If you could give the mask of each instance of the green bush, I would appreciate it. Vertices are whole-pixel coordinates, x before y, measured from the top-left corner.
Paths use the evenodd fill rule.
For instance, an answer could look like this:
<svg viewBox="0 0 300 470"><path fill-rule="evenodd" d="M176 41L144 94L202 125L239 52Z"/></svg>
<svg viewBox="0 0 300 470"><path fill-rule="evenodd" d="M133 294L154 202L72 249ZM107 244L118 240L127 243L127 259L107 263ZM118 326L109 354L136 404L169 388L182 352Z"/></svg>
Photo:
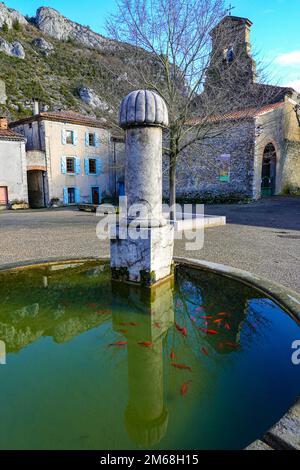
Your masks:
<svg viewBox="0 0 300 470"><path fill-rule="evenodd" d="M2 32L7 33L8 33L9 29L7 22L4 22L2 28Z"/></svg>
<svg viewBox="0 0 300 470"><path fill-rule="evenodd" d="M13 28L14 30L19 32L22 31L23 28L18 19L16 19L13 23Z"/></svg>

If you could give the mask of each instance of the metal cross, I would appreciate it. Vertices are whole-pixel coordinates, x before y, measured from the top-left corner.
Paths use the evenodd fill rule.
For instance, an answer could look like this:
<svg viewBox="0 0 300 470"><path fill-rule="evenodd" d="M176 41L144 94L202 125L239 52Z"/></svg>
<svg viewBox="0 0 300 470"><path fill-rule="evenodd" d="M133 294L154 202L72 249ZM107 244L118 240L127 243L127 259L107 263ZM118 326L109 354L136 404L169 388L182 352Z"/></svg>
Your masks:
<svg viewBox="0 0 300 470"><path fill-rule="evenodd" d="M229 4L228 11L229 16L231 16L232 12L232 10L233 10L237 7L230 5L232 4Z"/></svg>

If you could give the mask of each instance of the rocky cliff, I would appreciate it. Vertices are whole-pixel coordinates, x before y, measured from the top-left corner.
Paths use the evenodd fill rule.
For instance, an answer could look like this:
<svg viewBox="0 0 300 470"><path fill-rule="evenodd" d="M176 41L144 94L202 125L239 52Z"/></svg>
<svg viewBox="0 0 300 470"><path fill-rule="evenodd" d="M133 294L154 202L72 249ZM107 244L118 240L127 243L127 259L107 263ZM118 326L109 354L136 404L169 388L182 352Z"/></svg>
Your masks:
<svg viewBox="0 0 300 470"><path fill-rule="evenodd" d="M0 114L6 115L11 119L27 116L32 112L33 98L38 99L46 110L68 109L110 120L116 117L121 98L132 89L143 86L136 71L136 64L141 67L145 64L146 73L158 74L158 67L143 50L138 50L127 44L114 41L94 32L90 29L66 18L53 8L40 7L34 18L28 18L0 3L0 79L6 83L7 101L0 106Z"/></svg>
<svg viewBox="0 0 300 470"><path fill-rule="evenodd" d="M7 24L8 28L12 28L14 23L17 21L22 25L26 25L27 23L27 19L26 21L25 17L15 10L7 7L3 2L0 2L0 28L2 28L5 23Z"/></svg>
<svg viewBox="0 0 300 470"><path fill-rule="evenodd" d="M36 16L33 20L37 28L46 35L47 35L59 40L73 40L89 48L96 48L100 50L115 50L120 44L92 31L89 27L83 26L68 19L61 15L57 10L46 7L42 7L37 10Z"/></svg>

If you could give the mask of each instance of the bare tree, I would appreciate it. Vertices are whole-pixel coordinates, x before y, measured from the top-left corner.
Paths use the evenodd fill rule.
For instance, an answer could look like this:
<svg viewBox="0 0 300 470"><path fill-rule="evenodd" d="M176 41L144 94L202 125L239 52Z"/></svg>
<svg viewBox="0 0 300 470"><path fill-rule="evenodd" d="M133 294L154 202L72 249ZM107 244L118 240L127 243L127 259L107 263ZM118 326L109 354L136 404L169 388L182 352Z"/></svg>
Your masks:
<svg viewBox="0 0 300 470"><path fill-rule="evenodd" d="M169 161L169 201L171 208L176 202L176 164L178 157L197 142L207 139L210 143L213 137L220 137L220 126L211 126L211 120L213 116L223 113L226 106L228 110L238 107L253 105L254 97L259 106L268 101L267 96L271 91L267 89L254 89L255 62L239 61L245 64L244 70L233 65L246 54L245 50L232 44L235 56L226 54L222 47L227 38L219 37L220 49L212 47L211 31L215 29L214 40L218 42L218 24L227 13L224 0L119 0L117 13L111 16L107 24L108 33L115 39L135 46L136 57L131 56L130 62L136 73L137 81L141 87L148 87L158 92L167 103L170 123L164 149ZM209 76L209 86L205 85ZM171 218L175 218L175 214L170 213ZM245 83L249 90L245 90Z"/></svg>

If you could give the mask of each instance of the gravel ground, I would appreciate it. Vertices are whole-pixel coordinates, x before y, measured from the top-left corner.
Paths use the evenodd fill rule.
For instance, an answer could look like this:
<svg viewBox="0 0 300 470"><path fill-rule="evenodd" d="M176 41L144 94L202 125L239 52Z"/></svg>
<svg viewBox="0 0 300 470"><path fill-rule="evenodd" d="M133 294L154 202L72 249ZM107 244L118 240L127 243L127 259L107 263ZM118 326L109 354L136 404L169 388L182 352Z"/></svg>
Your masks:
<svg viewBox="0 0 300 470"><path fill-rule="evenodd" d="M227 215L227 226L205 229L204 246L202 250L186 252L184 240L175 242L175 255L207 260L230 265L263 276L300 292L300 198L282 197L276 197L245 205L206 205L206 214ZM99 220L94 214L68 209L51 210L5 211L0 212L0 265L35 260L58 259L106 256L109 252L108 242L99 241L96 236L96 225Z"/></svg>

